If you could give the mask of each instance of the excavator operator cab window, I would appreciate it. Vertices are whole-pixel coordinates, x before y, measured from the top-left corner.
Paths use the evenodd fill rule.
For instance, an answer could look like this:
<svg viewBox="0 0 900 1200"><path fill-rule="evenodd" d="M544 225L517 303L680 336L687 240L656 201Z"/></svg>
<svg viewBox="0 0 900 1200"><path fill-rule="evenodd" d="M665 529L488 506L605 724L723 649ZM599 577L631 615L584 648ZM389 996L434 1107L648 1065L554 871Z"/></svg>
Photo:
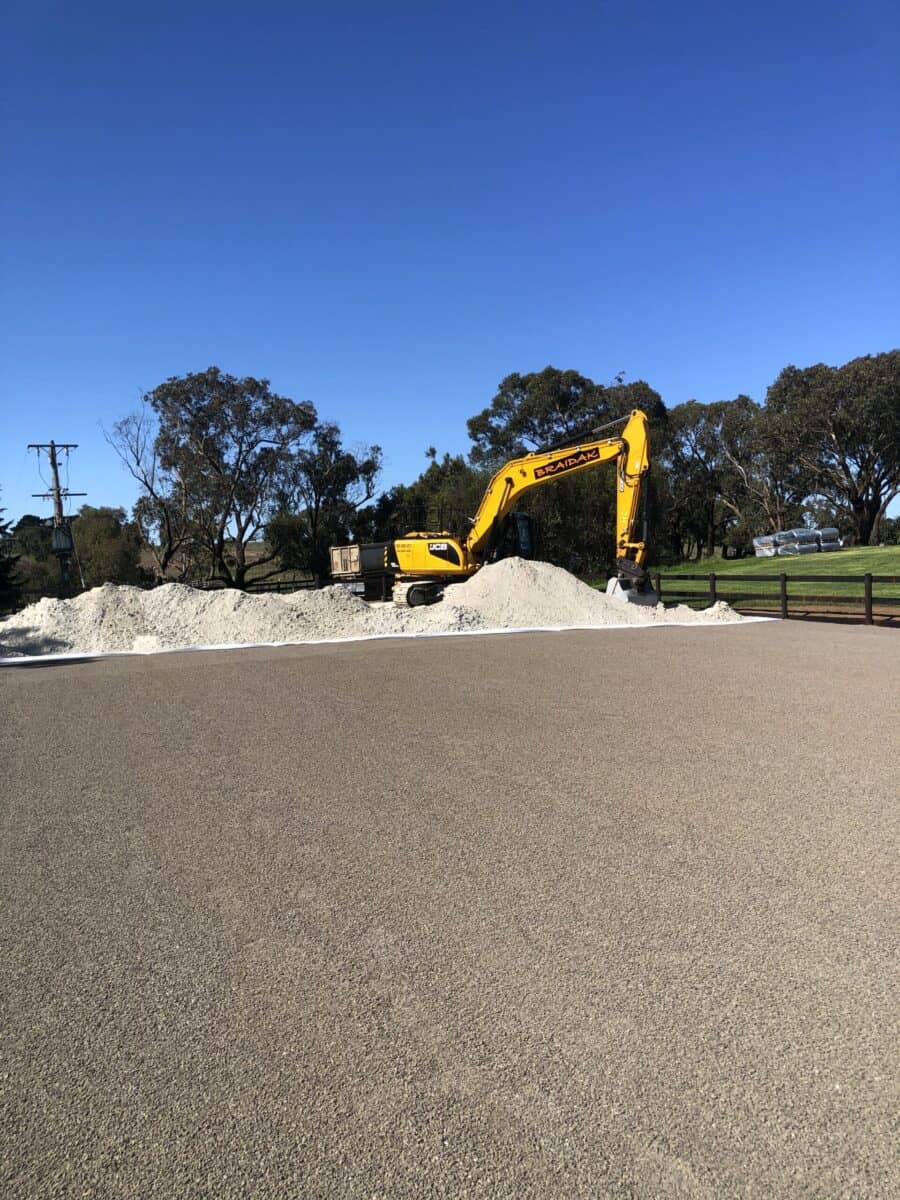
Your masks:
<svg viewBox="0 0 900 1200"><path fill-rule="evenodd" d="M508 557L516 556L527 559L535 558L536 551L536 540L533 520L529 514L521 512L512 512L505 517L499 527L499 531L492 549L488 552L485 561L495 562Z"/></svg>
<svg viewBox="0 0 900 1200"><path fill-rule="evenodd" d="M525 559L533 559L535 555L535 541L533 520L529 514L522 512L515 512L511 514L512 541L515 547L508 552Z"/></svg>

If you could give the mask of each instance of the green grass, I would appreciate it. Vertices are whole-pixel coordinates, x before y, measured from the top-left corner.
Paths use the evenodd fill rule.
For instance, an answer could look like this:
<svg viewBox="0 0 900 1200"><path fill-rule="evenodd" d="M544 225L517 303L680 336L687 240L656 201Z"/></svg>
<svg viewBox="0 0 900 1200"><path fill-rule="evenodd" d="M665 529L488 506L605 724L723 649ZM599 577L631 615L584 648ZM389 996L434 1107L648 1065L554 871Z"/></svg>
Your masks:
<svg viewBox="0 0 900 1200"><path fill-rule="evenodd" d="M729 576L777 576L783 573L787 576L789 595L845 596L861 602L863 588L861 582L797 582L791 587L790 578L798 575L861 576L865 574L900 576L900 546L853 548L832 552L794 557L756 558L725 560L720 557L650 569L652 575L659 573L662 578L663 598L666 599L666 582L674 589L677 576L716 573L717 590L727 599L729 592L760 592L777 596L780 586L778 581L729 581ZM876 584L873 588L873 598L876 605L879 599L900 598L900 584ZM686 589L702 591L708 596L708 590L702 581L687 581L680 586ZM744 606L750 607L755 602L749 601Z"/></svg>

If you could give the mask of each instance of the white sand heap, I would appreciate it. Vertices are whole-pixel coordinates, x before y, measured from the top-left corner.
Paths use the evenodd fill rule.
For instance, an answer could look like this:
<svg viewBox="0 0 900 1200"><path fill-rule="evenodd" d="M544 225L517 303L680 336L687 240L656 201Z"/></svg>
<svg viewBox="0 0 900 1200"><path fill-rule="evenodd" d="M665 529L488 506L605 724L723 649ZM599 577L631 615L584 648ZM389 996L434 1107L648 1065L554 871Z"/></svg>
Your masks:
<svg viewBox="0 0 900 1200"><path fill-rule="evenodd" d="M67 653L142 652L197 646L316 641L396 634L454 632L517 628L633 626L667 623L735 622L742 619L723 602L699 612L685 606L646 608L610 598L563 570L545 563L508 559L483 569L469 581L448 588L440 604L412 609L390 604L368 604L340 586L288 594L248 594L233 590L203 591L173 583L150 590L107 584L67 601L44 599L0 623L0 657Z"/></svg>

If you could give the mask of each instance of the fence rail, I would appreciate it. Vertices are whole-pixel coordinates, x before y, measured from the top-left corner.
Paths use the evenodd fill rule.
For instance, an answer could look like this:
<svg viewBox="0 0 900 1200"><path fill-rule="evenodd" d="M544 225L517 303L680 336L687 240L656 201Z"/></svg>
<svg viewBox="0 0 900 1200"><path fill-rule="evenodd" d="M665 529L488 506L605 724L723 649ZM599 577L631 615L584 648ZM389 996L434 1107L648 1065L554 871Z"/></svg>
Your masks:
<svg viewBox="0 0 900 1200"><path fill-rule="evenodd" d="M782 618L787 619L791 616L790 603L839 605L843 608L856 602L861 604L864 623L874 624L874 605L900 608L900 597L888 596L874 596L874 586L900 584L900 576L867 574L856 576L810 574L774 574L770 575L728 574L721 576L711 572L705 574L653 575L654 586L661 600L703 600L713 604L720 600L739 606L746 601L768 601L771 607L779 608ZM797 583L861 585L861 595L789 591L789 586ZM737 592L726 590L731 583L778 584L778 591L761 592L757 591ZM706 589L672 587L682 581L706 583Z"/></svg>
<svg viewBox="0 0 900 1200"><path fill-rule="evenodd" d="M243 588L239 590L255 594L272 592L283 593L314 589L320 586L312 579L277 580L271 579L247 581ZM43 598L52 599L64 598L57 587L38 589L24 589L20 591L20 607L36 602ZM235 590L220 581L192 580L184 584L196 590L211 591L220 591ZM134 585L145 591L152 591L166 583L181 582L173 580L155 580ZM76 589L68 599L81 594L81 589Z"/></svg>
<svg viewBox="0 0 900 1200"><path fill-rule="evenodd" d="M313 580L309 579L303 580L274 580L248 581L243 590L253 593L266 593L270 592L289 593L300 590L311 590L320 586Z"/></svg>

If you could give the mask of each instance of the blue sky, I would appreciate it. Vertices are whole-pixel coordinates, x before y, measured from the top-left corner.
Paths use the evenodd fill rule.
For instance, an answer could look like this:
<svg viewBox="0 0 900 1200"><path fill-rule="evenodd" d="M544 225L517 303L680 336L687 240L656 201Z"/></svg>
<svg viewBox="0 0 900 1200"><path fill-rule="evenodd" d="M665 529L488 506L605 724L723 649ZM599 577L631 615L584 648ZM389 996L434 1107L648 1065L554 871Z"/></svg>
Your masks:
<svg viewBox="0 0 900 1200"><path fill-rule="evenodd" d="M42 487L27 441L79 442L70 482L94 503L130 504L134 492L101 433L162 379L216 364L234 374L257 374L341 424L348 443L379 442L385 449L384 485L414 477L426 464L424 449L467 450L465 421L490 401L502 376L555 364L608 383L618 371L649 381L669 404L750 394L759 400L782 365L840 361L900 344L900 8L889 2L791 4L620 3L290 4L67 4L36 0L6 11L3 48L2 331L0 502L11 516L50 509L29 496Z"/></svg>

